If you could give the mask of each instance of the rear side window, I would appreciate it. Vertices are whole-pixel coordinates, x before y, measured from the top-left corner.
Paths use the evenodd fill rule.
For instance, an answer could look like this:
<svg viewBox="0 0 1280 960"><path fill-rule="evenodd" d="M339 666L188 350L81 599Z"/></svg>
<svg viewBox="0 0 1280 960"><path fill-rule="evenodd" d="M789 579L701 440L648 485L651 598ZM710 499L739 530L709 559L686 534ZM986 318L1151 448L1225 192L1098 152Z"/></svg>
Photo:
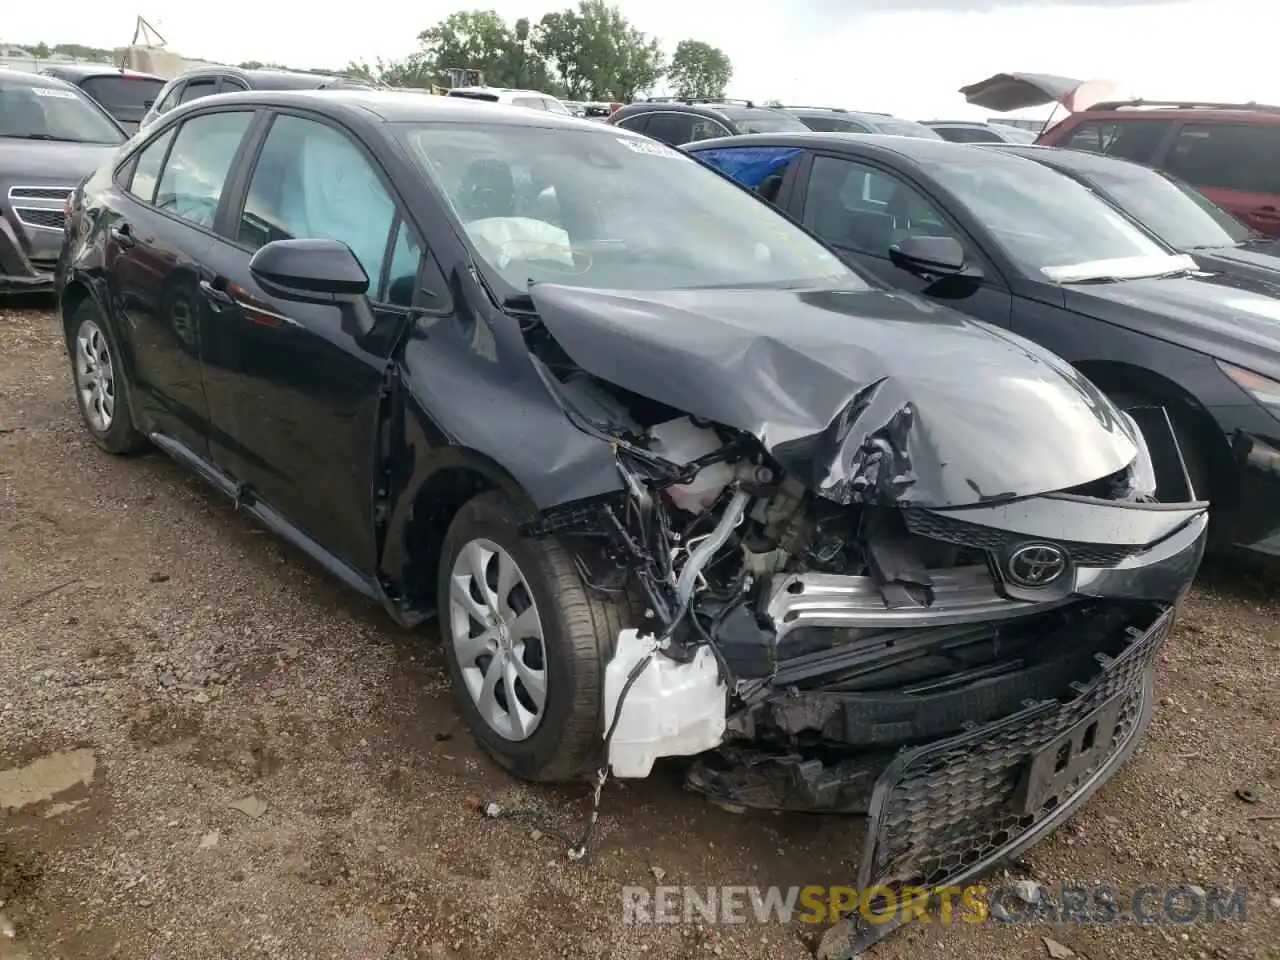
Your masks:
<svg viewBox="0 0 1280 960"><path fill-rule="evenodd" d="M155 197L155 206L199 226L212 228L227 176L237 151L253 115L250 111L212 113L194 117L181 124L159 181Z"/></svg>
<svg viewBox="0 0 1280 960"><path fill-rule="evenodd" d="M1172 121L1135 119L1133 120L1085 123L1076 128L1062 144L1063 147L1108 155L1143 163L1150 162L1172 126Z"/></svg>
<svg viewBox="0 0 1280 960"><path fill-rule="evenodd" d="M91 96L110 111L117 109L129 109L136 112L143 110L155 100L164 86L164 80L118 75L106 75L86 78L80 85Z"/></svg>
<svg viewBox="0 0 1280 960"><path fill-rule="evenodd" d="M153 203L159 176L170 144L174 136L174 130L169 130L139 152L134 167L132 178L128 188L130 193L147 203Z"/></svg>
<svg viewBox="0 0 1280 960"><path fill-rule="evenodd" d="M182 86L180 83L174 83L155 108L157 113L163 113L171 109L177 105Z"/></svg>
<svg viewBox="0 0 1280 960"><path fill-rule="evenodd" d="M199 78L188 82L181 95L180 103L186 103L215 93L217 88L217 78Z"/></svg>
<svg viewBox="0 0 1280 960"><path fill-rule="evenodd" d="M717 121L709 118L698 118L693 124L690 142L721 137L730 135L730 131Z"/></svg>
<svg viewBox="0 0 1280 960"><path fill-rule="evenodd" d="M516 97L512 99L513 105L545 112L547 108L544 100L540 97Z"/></svg>
<svg viewBox="0 0 1280 960"><path fill-rule="evenodd" d="M812 131L821 132L827 132L846 131L850 128L844 126L833 117L823 116L805 116L800 118L801 122Z"/></svg>
<svg viewBox="0 0 1280 960"><path fill-rule="evenodd" d="M640 114L624 118L618 121L616 125L623 128L637 132L645 132L650 115L648 114Z"/></svg>
<svg viewBox="0 0 1280 960"><path fill-rule="evenodd" d="M980 127L956 127L933 128L941 137L952 142L969 143L992 142L1001 142L1001 139L997 133Z"/></svg>
<svg viewBox="0 0 1280 960"><path fill-rule="evenodd" d="M1194 186L1227 189L1256 194L1280 195L1280 168L1275 160L1280 153L1280 125L1187 123L1182 127L1164 165L1168 172Z"/></svg>
<svg viewBox="0 0 1280 960"><path fill-rule="evenodd" d="M646 135L673 146L677 146L688 142L692 139L694 118L689 115L670 113L659 113L651 116L648 124L644 131Z"/></svg>

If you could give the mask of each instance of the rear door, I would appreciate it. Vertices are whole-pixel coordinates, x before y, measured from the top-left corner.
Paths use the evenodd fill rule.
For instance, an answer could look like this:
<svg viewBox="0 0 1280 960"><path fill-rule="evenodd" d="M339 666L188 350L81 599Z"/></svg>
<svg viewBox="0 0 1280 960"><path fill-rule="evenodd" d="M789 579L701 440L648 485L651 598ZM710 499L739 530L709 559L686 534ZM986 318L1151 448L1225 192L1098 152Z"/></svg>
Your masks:
<svg viewBox="0 0 1280 960"><path fill-rule="evenodd" d="M241 109L197 114L151 140L119 173L116 185L125 193L120 204L111 211L107 256L115 286L110 301L131 356L137 398L159 430L202 458L206 458L209 417L200 364L201 308L199 285L201 265L214 237L213 229L227 179L253 119L254 111Z"/></svg>
<svg viewBox="0 0 1280 960"><path fill-rule="evenodd" d="M1158 166L1196 188L1259 232L1280 236L1280 128L1280 123L1228 123L1184 122Z"/></svg>
<svg viewBox="0 0 1280 960"><path fill-rule="evenodd" d="M903 174L870 161L814 152L807 179L791 194L789 213L830 245L851 265L879 276L891 286L938 299L977 318L1008 328L1013 296L992 261L948 213L921 187ZM897 266L890 260L890 246L913 236L952 237L965 249L968 261L982 268L985 278L976 282L931 282Z"/></svg>
<svg viewBox="0 0 1280 960"><path fill-rule="evenodd" d="M331 554L366 574L374 568L372 483L379 404L392 346L408 317L424 248L378 162L350 132L319 117L281 112L273 118L252 169L239 178L238 199L218 228L222 238L207 251L202 286L209 322L201 356L214 431L210 450L219 467L240 481ZM276 300L259 287L248 269L253 253L268 242L294 238L327 238L346 242L370 277L369 297L379 324L373 337L360 337L337 306Z"/></svg>
<svg viewBox="0 0 1280 960"><path fill-rule="evenodd" d="M645 135L672 146L678 146L690 142L693 138L694 123L701 118L692 114L675 112L655 112L649 116L649 121L644 130Z"/></svg>

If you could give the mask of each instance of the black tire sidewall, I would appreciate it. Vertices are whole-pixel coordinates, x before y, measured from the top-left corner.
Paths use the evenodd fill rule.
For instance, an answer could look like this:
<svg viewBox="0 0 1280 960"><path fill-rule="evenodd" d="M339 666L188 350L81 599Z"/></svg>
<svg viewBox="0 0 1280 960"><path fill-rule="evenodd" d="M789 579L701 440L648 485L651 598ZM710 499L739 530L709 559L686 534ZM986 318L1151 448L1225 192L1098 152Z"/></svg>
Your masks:
<svg viewBox="0 0 1280 960"><path fill-rule="evenodd" d="M561 548L553 543L523 538L513 517L516 511L511 500L498 492L479 495L460 510L447 532L442 553L437 586L439 629L455 699L472 732L499 764L527 780L559 779L545 775L570 731L572 716L588 710L594 718L599 716L598 696L583 697L584 686L594 691L600 687L580 683L581 670L602 670L602 663L580 660L566 621L563 599L556 587L556 574L547 553ZM522 572L537 607L542 626L547 695L543 716L536 731L524 741L510 741L497 734L480 714L464 682L453 645L450 621L449 590L453 563L466 543L483 538L499 545L512 556Z"/></svg>

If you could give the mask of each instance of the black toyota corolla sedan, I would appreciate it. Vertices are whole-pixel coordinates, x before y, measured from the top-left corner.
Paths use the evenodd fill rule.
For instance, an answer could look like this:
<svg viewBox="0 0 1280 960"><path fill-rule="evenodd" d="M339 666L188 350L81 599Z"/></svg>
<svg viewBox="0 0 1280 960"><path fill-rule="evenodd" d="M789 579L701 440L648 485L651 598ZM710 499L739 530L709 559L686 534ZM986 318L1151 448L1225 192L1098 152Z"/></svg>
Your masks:
<svg viewBox="0 0 1280 960"><path fill-rule="evenodd" d="M248 93L206 98L168 112L77 193L63 257L61 300L76 395L88 435L111 454L158 446L408 626L436 613L459 710L493 759L525 779L648 775L658 758L685 757L689 784L716 799L784 809L868 812L872 831L859 882L954 883L1037 841L1105 782L1138 742L1152 706L1153 661L1204 550L1207 506L1190 500L1186 475L1160 476L1152 453L1177 443L1158 418L1124 414L1067 364L1029 341L863 275L748 191L669 147L613 126L463 99L387 93Z"/></svg>
<svg viewBox="0 0 1280 960"><path fill-rule="evenodd" d="M1270 557L1280 556L1280 298L1274 285L1219 271L1206 271L1077 181L1001 147L892 137L818 134L771 134L697 142L684 149L768 197L854 264L893 284L1035 341L1066 359L1122 406L1163 405L1180 437L1182 458L1197 490L1213 502L1212 547Z"/></svg>
<svg viewBox="0 0 1280 960"><path fill-rule="evenodd" d="M1192 256L1203 269L1231 277L1260 281L1280 295L1280 238L1258 233L1193 188L1164 172L1126 160L1084 151L1016 144L983 144L984 148L997 149L1028 158L1072 177L1118 207L1173 248Z"/></svg>

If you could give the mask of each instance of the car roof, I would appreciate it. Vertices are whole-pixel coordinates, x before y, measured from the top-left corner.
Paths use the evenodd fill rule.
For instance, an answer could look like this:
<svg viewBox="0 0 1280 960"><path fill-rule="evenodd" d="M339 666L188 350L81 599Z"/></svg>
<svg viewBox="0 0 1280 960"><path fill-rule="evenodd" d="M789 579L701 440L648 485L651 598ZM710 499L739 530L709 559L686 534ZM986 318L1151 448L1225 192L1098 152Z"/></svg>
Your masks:
<svg viewBox="0 0 1280 960"><path fill-rule="evenodd" d="M498 87L482 86L453 87L449 92L459 95L473 93L536 96L557 99L554 95L531 89Z"/></svg>
<svg viewBox="0 0 1280 960"><path fill-rule="evenodd" d="M1235 123L1280 124L1280 107L1263 104L1200 104L1169 101L1130 101L1100 103L1065 117L1054 127L1072 127L1088 122L1112 121L1121 119L1181 121L1186 120Z"/></svg>
<svg viewBox="0 0 1280 960"><path fill-rule="evenodd" d="M982 121L962 120L934 120L930 121L920 121L927 126L957 126L987 128L990 124Z"/></svg>
<svg viewBox="0 0 1280 960"><path fill-rule="evenodd" d="M137 79L157 80L162 82L166 82L163 78L157 75L116 66L111 64L63 63L48 63L41 66L42 71L51 71L55 75L74 76L81 79L90 77L105 76L122 76Z"/></svg>
<svg viewBox="0 0 1280 960"><path fill-rule="evenodd" d="M537 127L556 127L646 138L584 119L465 97L425 96L413 93L352 87L327 90L255 90L231 93L195 100L192 104L243 102L274 106L306 108L315 112L389 122L460 122Z"/></svg>
<svg viewBox="0 0 1280 960"><path fill-rule="evenodd" d="M319 74L263 68L245 69L231 66L209 65L191 69L174 78L172 82L214 75L229 75L239 77L249 82L253 88L263 90L296 90L313 89L337 82L351 83L355 84L360 82L339 75Z"/></svg>
<svg viewBox="0 0 1280 960"><path fill-rule="evenodd" d="M58 77L15 70L0 69L0 80L11 82L21 82L30 87L68 89L75 89L73 85Z"/></svg>
<svg viewBox="0 0 1280 960"><path fill-rule="evenodd" d="M976 149L977 145L951 142L939 139L878 134L823 132L804 133L770 133L743 135L704 140L681 147L694 152L713 148L787 146L809 149L824 148L837 152L846 150L867 155L896 156L925 166L955 161L1022 164L1024 159L1002 151Z"/></svg>

